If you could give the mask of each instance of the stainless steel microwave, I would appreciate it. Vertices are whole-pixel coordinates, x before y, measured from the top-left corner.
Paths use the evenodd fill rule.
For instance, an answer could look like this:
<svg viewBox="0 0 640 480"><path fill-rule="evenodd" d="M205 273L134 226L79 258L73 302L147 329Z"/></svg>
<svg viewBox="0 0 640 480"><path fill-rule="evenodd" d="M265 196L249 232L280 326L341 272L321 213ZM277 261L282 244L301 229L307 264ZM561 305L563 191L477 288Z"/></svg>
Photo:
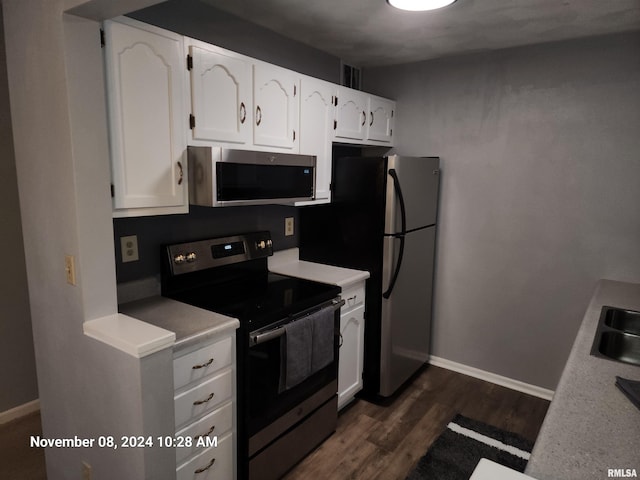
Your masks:
<svg viewBox="0 0 640 480"><path fill-rule="evenodd" d="M191 204L205 206L253 205L266 204L292 204L296 202L314 200L315 194L316 156L239 150L216 147L188 147L189 177L189 198Z"/></svg>

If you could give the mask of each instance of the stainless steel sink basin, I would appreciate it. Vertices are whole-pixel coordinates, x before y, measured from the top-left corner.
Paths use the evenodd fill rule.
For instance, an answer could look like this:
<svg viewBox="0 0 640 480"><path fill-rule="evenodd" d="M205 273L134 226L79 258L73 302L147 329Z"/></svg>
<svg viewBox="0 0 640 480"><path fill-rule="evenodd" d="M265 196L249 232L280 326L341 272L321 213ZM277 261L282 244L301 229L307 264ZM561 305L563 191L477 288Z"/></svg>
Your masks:
<svg viewBox="0 0 640 480"><path fill-rule="evenodd" d="M640 312L605 306L602 309L599 321L591 351L592 355L608 359L640 366Z"/></svg>
<svg viewBox="0 0 640 480"><path fill-rule="evenodd" d="M605 324L614 329L637 335L640 335L640 312L630 310L611 308L606 312L605 319Z"/></svg>

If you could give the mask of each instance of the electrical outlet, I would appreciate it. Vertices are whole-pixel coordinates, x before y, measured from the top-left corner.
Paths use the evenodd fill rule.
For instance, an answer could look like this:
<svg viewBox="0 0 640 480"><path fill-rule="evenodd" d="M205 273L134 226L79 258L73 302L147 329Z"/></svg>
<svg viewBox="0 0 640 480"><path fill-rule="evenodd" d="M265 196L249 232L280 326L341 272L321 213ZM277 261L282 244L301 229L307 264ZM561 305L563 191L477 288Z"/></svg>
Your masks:
<svg viewBox="0 0 640 480"><path fill-rule="evenodd" d="M68 284L76 286L75 265L75 261L74 256L70 255L65 255L65 266L66 280Z"/></svg>
<svg viewBox="0 0 640 480"><path fill-rule="evenodd" d="M294 235L294 217L289 217L285 218L285 236L290 236Z"/></svg>
<svg viewBox="0 0 640 480"><path fill-rule="evenodd" d="M92 470L91 465L84 461L82 463L82 480L91 480L92 476Z"/></svg>
<svg viewBox="0 0 640 480"><path fill-rule="evenodd" d="M122 262L125 263L139 260L137 236L135 235L128 236L120 237L121 243Z"/></svg>

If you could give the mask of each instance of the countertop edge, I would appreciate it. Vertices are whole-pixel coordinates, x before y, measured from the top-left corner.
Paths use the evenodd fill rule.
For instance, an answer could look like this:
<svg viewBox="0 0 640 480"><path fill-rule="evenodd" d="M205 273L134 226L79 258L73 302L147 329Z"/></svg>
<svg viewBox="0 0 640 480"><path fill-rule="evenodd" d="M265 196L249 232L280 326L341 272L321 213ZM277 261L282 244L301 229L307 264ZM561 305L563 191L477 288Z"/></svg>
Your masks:
<svg viewBox="0 0 640 480"><path fill-rule="evenodd" d="M136 358L142 358L174 345L176 337L175 333L121 313L117 313L88 321L83 324L83 331L85 335L124 352Z"/></svg>

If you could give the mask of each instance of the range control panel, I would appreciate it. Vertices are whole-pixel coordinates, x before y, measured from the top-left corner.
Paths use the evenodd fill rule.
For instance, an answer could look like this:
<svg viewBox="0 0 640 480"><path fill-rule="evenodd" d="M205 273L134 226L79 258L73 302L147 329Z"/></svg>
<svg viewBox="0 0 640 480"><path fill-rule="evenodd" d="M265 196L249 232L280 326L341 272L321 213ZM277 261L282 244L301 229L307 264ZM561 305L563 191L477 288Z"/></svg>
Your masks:
<svg viewBox="0 0 640 480"><path fill-rule="evenodd" d="M170 245L166 247L171 274L177 275L240 262L271 256L273 252L271 234L267 231L261 231L244 234Z"/></svg>

